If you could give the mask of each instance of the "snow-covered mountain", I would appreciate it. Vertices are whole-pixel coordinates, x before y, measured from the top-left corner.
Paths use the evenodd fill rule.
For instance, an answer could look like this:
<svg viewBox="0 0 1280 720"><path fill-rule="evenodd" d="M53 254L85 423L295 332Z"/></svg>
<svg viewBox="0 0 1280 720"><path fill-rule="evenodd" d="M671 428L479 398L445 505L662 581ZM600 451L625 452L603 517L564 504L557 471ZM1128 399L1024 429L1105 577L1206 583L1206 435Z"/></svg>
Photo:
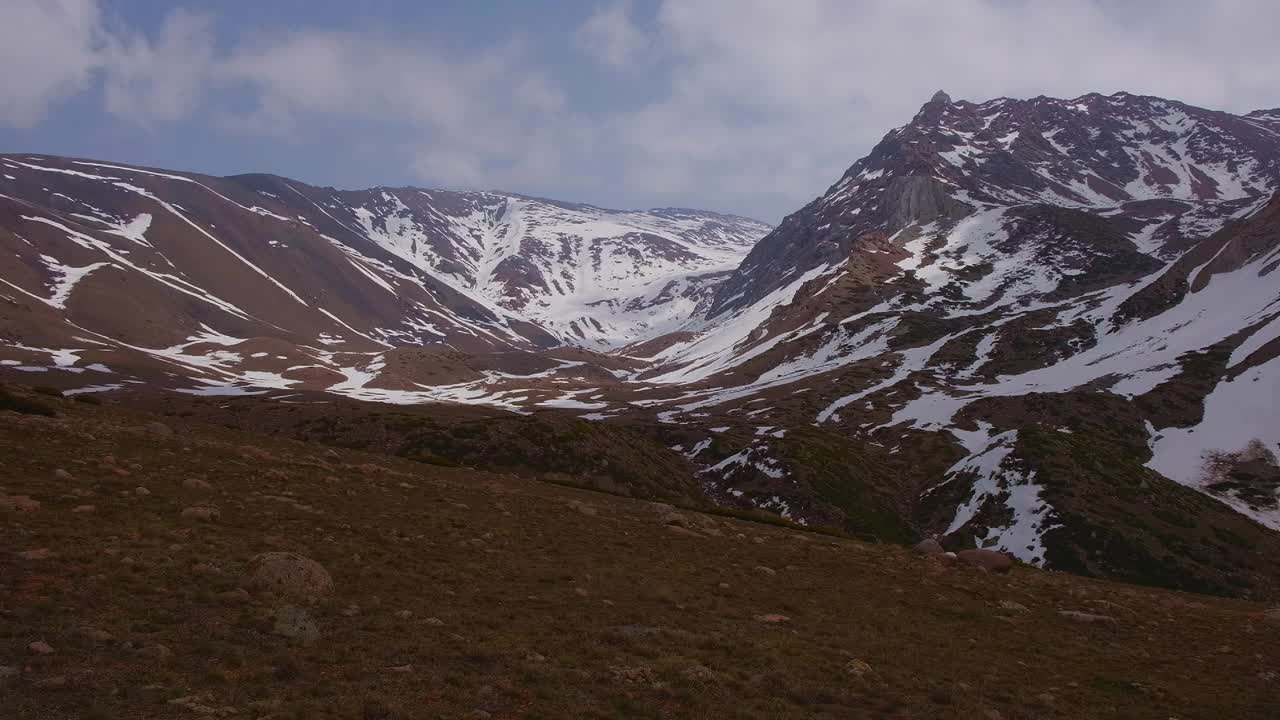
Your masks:
<svg viewBox="0 0 1280 720"><path fill-rule="evenodd" d="M432 191L405 188L339 192L265 174L218 178L49 156L0 155L0 241L8 251L0 269L6 298L23 313L9 318L14 347L59 348L97 343L138 350L168 363L188 345L206 349L230 338L272 338L331 351L434 345L461 351L526 351L566 344L605 349L669 332L698 315L715 287L769 227L744 218L680 209L624 212L497 193ZM303 353L324 369L324 353Z"/></svg>
<svg viewBox="0 0 1280 720"><path fill-rule="evenodd" d="M385 189L372 192L337 193L332 199L318 201L330 213L390 253L460 290L536 322L565 343L606 350L671 332L699 314L699 307L715 285L737 266L750 247L771 228L746 218L672 208L643 211L615 211L506 194Z"/></svg>
<svg viewBox="0 0 1280 720"><path fill-rule="evenodd" d="M937 94L816 199L771 230L746 219L682 210L620 212L501 194L385 189L347 193L264 175L212 178L21 154L0 158L0 272L3 374L42 373L79 392L148 383L199 393L265 393L268 399L321 390L369 401L477 403L523 413L552 409L645 429L696 466L703 491L719 502L896 541L937 533L948 545L997 547L1033 564L1180 587L1248 593L1263 569L1248 550L1280 514L1280 111L1235 115L1127 93L973 103Z"/></svg>
<svg viewBox="0 0 1280 720"><path fill-rule="evenodd" d="M1068 566L1088 562L1061 548L1087 525L1079 497L1061 480L1065 455L1086 449L1059 447L1072 432L1094 443L1122 443L1132 477L1149 470L1209 494L1260 522L1279 528L1280 358L1280 130L1271 111L1236 116L1134 94L956 103L940 92L905 126L892 131L821 197L791 216L753 249L734 276L718 288L705 334L659 348L642 378L673 389L651 404L668 423L698 423L708 415L749 417L763 430L733 462L711 456L708 481L729 492L754 483L759 503L819 517L835 510L799 477L807 474L772 430L814 424L854 439L904 475L899 488L920 529L1002 548L1030 562ZM1041 430L1063 436L1046 442Z"/></svg>

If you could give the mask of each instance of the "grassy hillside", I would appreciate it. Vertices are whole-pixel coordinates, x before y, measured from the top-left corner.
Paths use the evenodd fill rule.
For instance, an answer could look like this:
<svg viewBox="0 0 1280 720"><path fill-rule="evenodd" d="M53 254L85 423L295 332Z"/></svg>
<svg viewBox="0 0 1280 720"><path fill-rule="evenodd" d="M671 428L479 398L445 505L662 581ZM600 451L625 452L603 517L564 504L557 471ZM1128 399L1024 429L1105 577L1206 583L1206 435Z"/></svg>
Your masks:
<svg viewBox="0 0 1280 720"><path fill-rule="evenodd" d="M1135 587L1020 567L1003 576L914 556L905 548L827 537L515 477L319 445L180 419L134 414L119 408L26 396L51 408L56 417L0 409L0 497L27 496L0 502L0 703L6 718L567 718L1273 718L1280 702L1280 613L1260 604ZM333 591L300 598L247 589L244 568L258 553L289 551L318 561L332 578Z"/></svg>

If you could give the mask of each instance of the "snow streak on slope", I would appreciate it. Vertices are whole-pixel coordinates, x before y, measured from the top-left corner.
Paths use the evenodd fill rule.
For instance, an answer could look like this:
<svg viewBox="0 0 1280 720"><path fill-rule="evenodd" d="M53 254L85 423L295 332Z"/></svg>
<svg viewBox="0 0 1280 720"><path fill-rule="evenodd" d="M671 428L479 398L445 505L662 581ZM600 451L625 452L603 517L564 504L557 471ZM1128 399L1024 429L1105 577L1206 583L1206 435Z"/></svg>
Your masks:
<svg viewBox="0 0 1280 720"><path fill-rule="evenodd" d="M1052 509L1041 497L1041 487L1035 484L1035 473L1021 471L1012 455L1018 434L1016 430L991 435L991 425L981 424L978 431L952 430L970 454L947 470L943 484L968 480L972 481L972 490L967 500L958 508L945 534L951 534L969 525L988 503L998 502L1003 505L1010 519L1005 525L986 528L986 532L977 537L978 546L1004 551L1025 562L1038 565L1044 561L1044 533L1053 528L1051 519ZM939 485L927 492L935 491Z"/></svg>

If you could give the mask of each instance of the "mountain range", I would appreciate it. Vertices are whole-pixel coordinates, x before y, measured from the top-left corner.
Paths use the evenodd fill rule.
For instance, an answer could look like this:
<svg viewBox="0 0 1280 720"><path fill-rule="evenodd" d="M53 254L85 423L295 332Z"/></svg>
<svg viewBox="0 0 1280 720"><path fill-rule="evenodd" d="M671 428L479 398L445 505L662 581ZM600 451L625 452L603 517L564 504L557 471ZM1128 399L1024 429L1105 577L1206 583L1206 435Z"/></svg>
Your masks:
<svg viewBox="0 0 1280 720"><path fill-rule="evenodd" d="M908 542L936 534L949 547L993 547L1034 565L1178 588L1241 595L1271 594L1280 576L1280 402L1280 109L1236 115L1130 93L968 103L939 92L817 198L773 227L741 217L683 209L617 211L501 193L388 188L343 192L266 174L218 178L80 159L24 154L0 155L0 362L4 379L110 398L148 392L253 400L279 408L352 399L404 404L447 402L478 406L498 421L555 414L646 440L705 501L887 541Z"/></svg>

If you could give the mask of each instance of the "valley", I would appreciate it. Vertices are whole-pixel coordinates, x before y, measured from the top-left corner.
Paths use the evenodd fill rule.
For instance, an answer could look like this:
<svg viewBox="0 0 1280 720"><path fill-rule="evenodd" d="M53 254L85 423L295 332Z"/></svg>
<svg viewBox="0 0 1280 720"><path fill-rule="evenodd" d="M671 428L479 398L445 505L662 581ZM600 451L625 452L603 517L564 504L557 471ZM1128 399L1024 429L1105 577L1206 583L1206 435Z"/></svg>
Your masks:
<svg viewBox="0 0 1280 720"><path fill-rule="evenodd" d="M0 339L1 380L125 406L211 401L222 414L251 403L231 424L247 431L258 421L296 438L470 465L519 445L506 466L631 496L682 500L874 541L906 543L937 535L948 549L990 547L1034 566L1184 590L1254 598L1276 597L1279 508L1280 396L1280 125L1273 110L1236 115L1128 93L970 103L939 92L820 196L773 227L745 218L685 209L618 211L502 193L389 188L336 191L266 174L217 178L88 160L32 155L0 156ZM378 403L378 416L448 417L469 407L480 440L458 442L450 421L371 439L359 424L314 425L352 403ZM559 468L525 442L547 432L583 436ZM626 475L638 463L658 472Z"/></svg>

